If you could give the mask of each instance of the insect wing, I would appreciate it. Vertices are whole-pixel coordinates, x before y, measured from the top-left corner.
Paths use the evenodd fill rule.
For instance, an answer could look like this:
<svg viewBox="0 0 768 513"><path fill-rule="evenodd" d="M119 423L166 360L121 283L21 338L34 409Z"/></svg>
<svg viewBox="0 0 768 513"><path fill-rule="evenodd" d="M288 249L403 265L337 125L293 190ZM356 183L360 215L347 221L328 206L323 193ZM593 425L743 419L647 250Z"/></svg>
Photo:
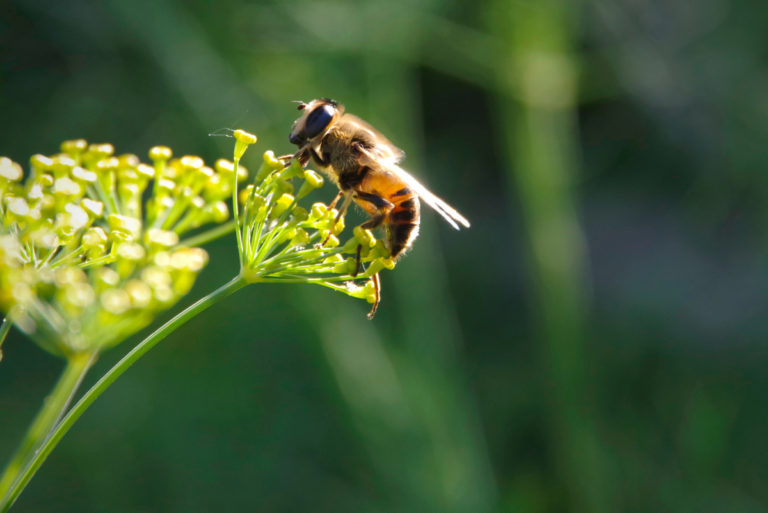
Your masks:
<svg viewBox="0 0 768 513"><path fill-rule="evenodd" d="M376 160L376 155L363 149L366 158L374 162L378 162L401 179L405 183L423 200L446 220L450 225L456 229L460 229L458 223L467 228L471 227L469 221L464 217L454 208L430 191L409 173L394 163L383 161L380 159Z"/></svg>
<svg viewBox="0 0 768 513"><path fill-rule="evenodd" d="M405 156L405 152L396 146L377 130L369 124L356 116L346 113L343 117L343 122L352 123L372 134L376 140L376 147L371 151L375 152L376 160L383 161L387 163L397 164L403 160Z"/></svg>
<svg viewBox="0 0 768 513"><path fill-rule="evenodd" d="M469 221L450 205L430 191L415 178L406 171L394 164L387 167L407 184L409 188L413 189L419 197L438 213L453 227L458 230L460 228L457 223L462 225L467 228L471 227Z"/></svg>

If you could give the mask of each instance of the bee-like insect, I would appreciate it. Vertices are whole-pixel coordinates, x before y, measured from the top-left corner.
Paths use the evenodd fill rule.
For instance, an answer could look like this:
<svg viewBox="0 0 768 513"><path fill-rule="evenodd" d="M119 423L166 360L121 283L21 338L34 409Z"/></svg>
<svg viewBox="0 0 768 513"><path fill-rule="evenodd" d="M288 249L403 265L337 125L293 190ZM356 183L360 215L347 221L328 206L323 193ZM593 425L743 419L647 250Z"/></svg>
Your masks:
<svg viewBox="0 0 768 513"><path fill-rule="evenodd" d="M421 198L457 230L460 224L469 228L469 222L456 210L431 192L412 176L398 165L405 153L396 147L385 137L367 123L355 116L344 113L344 107L331 99L317 99L307 103L299 102L298 109L305 111L294 123L288 140L300 149L293 155L304 167L311 158L317 165L338 187L340 192L332 202L331 207L343 198L337 220L344 214L353 200L372 217L360 226L369 230L384 225L386 233L386 244L392 258L397 258L410 247L419 232ZM369 317L373 316L378 305L379 288L378 275L374 275L377 297Z"/></svg>

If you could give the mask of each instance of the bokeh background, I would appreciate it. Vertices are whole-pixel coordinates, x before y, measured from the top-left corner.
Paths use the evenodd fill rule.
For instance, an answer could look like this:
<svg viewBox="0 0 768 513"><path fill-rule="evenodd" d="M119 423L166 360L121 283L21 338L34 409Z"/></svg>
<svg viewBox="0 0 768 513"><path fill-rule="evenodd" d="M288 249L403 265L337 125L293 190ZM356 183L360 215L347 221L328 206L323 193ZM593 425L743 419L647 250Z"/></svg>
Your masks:
<svg viewBox="0 0 768 513"><path fill-rule="evenodd" d="M472 229L456 233L434 213L425 211L421 238L395 271L383 275L383 302L374 322L365 320L366 304L318 287L261 285L247 288L188 323L139 362L93 405L48 460L14 508L17 512L239 511L282 512L768 512L768 316L768 178L765 162L768 134L768 4L760 0L483 0L357 1L5 0L0 6L0 153L23 163L32 153L54 153L61 140L82 137L144 156L155 143L213 160L231 154L232 140L207 135L223 127L246 128L261 138L247 156L254 167L262 150L290 153L287 134L297 114L291 100L331 96L382 130L407 153L406 167L470 218ZM0 456L8 458L63 365L13 331L0 366ZM189 300L227 281L237 271L234 237L210 244L211 261ZM90 384L130 346L130 341L104 355L90 376Z"/></svg>

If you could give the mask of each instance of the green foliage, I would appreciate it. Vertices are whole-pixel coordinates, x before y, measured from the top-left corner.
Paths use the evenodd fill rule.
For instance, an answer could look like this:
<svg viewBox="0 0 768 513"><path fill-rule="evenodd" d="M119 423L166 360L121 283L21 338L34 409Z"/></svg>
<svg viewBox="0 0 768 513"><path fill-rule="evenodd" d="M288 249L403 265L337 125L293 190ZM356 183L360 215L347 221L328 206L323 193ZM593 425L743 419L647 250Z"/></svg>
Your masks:
<svg viewBox="0 0 768 513"><path fill-rule="evenodd" d="M181 1L71 0L65 3L10 0L1 6L0 153L19 161L70 137L112 141L120 150L140 154L157 141L212 162L231 151L231 140L203 135L231 125L258 130L261 145L281 155L293 151L287 140L297 101L329 95L377 128L408 155L402 166L473 220L472 229L456 234L425 208L421 235L394 273L382 273L384 300L373 323L363 317L369 305L319 287L264 285L245 288L177 330L115 383L74 426L18 501L14 511L188 511L530 512L763 511L768 501L768 459L760 450L768 424L766 348L768 176L765 172L766 108L764 23L768 3L757 0L480 1ZM14 327L6 339L0 374L0 455L10 455L58 373L61 360L46 357ZM187 232L187 244L205 247L211 261L198 276L190 298L212 290L240 271L230 220L214 232ZM102 354L89 377L103 373L121 355L124 346ZM314 201L330 202L335 191L325 186L305 197L307 213ZM241 162L254 172L261 168L263 150L250 149ZM337 249L363 216L351 211ZM188 303L184 299L155 319L171 317Z"/></svg>

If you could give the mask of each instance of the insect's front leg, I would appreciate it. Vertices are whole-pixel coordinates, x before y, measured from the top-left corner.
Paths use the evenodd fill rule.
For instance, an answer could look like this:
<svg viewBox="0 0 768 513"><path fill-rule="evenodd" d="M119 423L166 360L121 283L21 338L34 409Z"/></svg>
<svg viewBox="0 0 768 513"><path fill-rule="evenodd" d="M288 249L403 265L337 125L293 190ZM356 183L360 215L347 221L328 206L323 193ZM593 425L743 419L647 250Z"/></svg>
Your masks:
<svg viewBox="0 0 768 513"><path fill-rule="evenodd" d="M296 153L292 154L287 154L277 157L278 160L283 161L286 167L290 165L290 161L295 159L299 162L302 167L306 167L309 160L313 155L314 151L311 147L306 146L299 149Z"/></svg>
<svg viewBox="0 0 768 513"><path fill-rule="evenodd" d="M299 151L293 154L287 154L276 157L276 158L283 163L284 167L289 167L292 160L296 160L304 167L305 164L301 163L303 159L305 161L309 159L304 157L302 152Z"/></svg>
<svg viewBox="0 0 768 513"><path fill-rule="evenodd" d="M342 216L345 214L353 198L352 194L340 191L329 206L329 208L334 208L336 204L341 197L344 197L344 200L335 218L332 226L327 237L325 239L319 246L321 247L325 245L330 238L333 233L333 230Z"/></svg>
<svg viewBox="0 0 768 513"><path fill-rule="evenodd" d="M341 191L339 191L335 198L332 201L328 206L331 209L335 208L336 205L339 199L343 197L345 193ZM338 219L335 221L338 222Z"/></svg>
<svg viewBox="0 0 768 513"><path fill-rule="evenodd" d="M330 155L327 153L319 154L314 148L310 148L310 152L312 157L317 164L322 167L328 167L330 164Z"/></svg>

